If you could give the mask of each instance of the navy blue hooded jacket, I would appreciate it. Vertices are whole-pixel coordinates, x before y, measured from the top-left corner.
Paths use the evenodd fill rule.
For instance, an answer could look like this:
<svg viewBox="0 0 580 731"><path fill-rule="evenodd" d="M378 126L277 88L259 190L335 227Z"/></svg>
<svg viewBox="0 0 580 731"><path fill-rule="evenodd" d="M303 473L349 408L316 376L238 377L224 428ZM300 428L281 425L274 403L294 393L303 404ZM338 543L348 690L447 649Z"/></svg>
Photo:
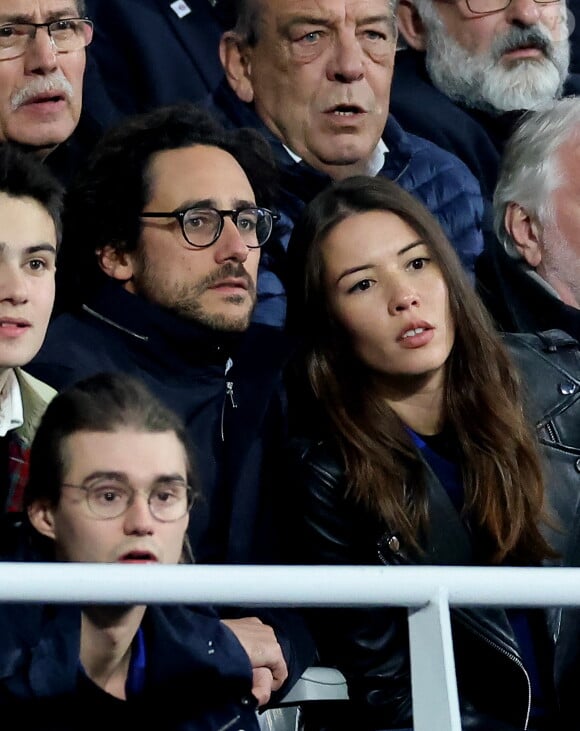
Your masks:
<svg viewBox="0 0 580 731"><path fill-rule="evenodd" d="M282 517L278 505L281 490L280 457L286 438L286 403L281 374L290 347L282 332L274 328L256 325L243 333L221 333L192 322L125 290L118 282L110 279L90 302L74 313L60 314L49 326L44 345L27 370L58 390L99 372L125 372L142 379L154 394L181 417L187 428L201 482L203 498L191 510L188 532L196 563L257 564L277 563L280 555L278 521ZM274 628L290 670L284 693L297 679L313 659L315 649L302 621L292 612L277 610L253 612ZM229 607L225 616L235 616ZM239 615L249 616L247 608Z"/></svg>
<svg viewBox="0 0 580 731"><path fill-rule="evenodd" d="M16 717L18 727L31 731L75 731L79 729L109 729L150 728L152 718L157 718L163 731L223 731L242 728L248 731L258 731L255 700L251 694L252 673L248 657L237 640L217 617L174 606L149 606L141 625L146 657L142 689L131 694L124 701L111 696L92 683L82 671L79 658L81 615L79 607L37 604L0 604L0 708L6 716ZM214 652L208 653L208 642Z"/></svg>

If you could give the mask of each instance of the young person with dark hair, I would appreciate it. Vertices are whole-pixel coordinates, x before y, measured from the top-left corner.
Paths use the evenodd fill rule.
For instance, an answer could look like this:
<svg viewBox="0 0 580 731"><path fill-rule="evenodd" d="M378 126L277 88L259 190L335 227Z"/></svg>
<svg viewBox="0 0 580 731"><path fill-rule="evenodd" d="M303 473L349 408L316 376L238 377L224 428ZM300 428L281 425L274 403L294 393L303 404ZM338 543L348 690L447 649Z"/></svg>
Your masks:
<svg viewBox="0 0 580 731"><path fill-rule="evenodd" d="M574 527L578 492L573 459L580 445L574 396L579 359L578 343L560 331L501 338L469 284L454 251L436 221L423 206L393 182L356 176L336 184L316 197L296 226L290 243L293 283L290 293L289 326L297 330L303 348L298 370L314 397L308 413L308 438L298 440L291 477L303 521L304 560L314 563L408 565L538 565L544 562L570 563L577 540ZM465 729L559 729L553 674L558 675L561 651L579 638L560 632L560 612L512 611L465 608L451 611L461 712ZM345 713L327 728L388 729L413 725L406 611L399 609L342 610L310 615L323 664L336 664L348 678L353 717ZM294 430L305 431L297 416ZM572 388L562 390L569 377Z"/></svg>
<svg viewBox="0 0 580 731"><path fill-rule="evenodd" d="M232 726L257 730L256 699L252 697L252 671L249 659L236 638L209 608L197 611L177 606L36 604L0 604L0 709L16 712L23 727L32 730L94 728L103 724L119 728L145 725L161 713L163 728L172 731L203 729L218 731ZM188 561L187 525L193 501L199 494L197 473L190 457L185 429L178 418L154 397L141 382L128 376L101 374L83 381L57 395L46 410L32 445L30 479L25 493L26 525L36 559L46 561L157 565Z"/></svg>
<svg viewBox="0 0 580 731"><path fill-rule="evenodd" d="M1 143L0 148L0 218L2 222L0 251L0 513L18 511L21 507L22 493L27 476L29 448L37 425L46 405L54 394L54 390L22 370L37 353L44 339L54 302L55 288L55 262L61 234L62 189L38 158L22 152L10 143ZM5 529L0 529L0 541L4 537Z"/></svg>

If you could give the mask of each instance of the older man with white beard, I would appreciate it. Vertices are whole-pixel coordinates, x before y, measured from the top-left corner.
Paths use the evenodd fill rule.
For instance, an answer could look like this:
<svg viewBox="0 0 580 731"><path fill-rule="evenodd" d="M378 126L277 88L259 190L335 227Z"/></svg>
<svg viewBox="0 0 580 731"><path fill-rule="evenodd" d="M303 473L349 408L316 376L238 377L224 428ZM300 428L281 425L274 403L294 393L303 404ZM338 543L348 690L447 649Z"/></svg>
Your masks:
<svg viewBox="0 0 580 731"><path fill-rule="evenodd" d="M522 112L554 99L580 91L580 78L569 74L568 15L565 0L478 0L401 0L398 10L399 31L405 48L398 51L391 95L391 109L406 129L429 139L455 154L467 164L480 182L484 197L491 201L497 178L499 162L505 143Z"/></svg>

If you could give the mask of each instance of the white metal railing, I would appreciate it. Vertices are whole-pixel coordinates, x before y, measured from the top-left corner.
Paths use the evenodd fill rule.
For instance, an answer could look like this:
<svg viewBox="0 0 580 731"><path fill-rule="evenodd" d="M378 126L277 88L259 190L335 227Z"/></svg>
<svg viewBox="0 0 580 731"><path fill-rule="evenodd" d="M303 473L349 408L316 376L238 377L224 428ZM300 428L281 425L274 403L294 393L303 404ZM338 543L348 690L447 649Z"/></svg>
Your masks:
<svg viewBox="0 0 580 731"><path fill-rule="evenodd" d="M409 608L409 626L414 724L415 731L461 731L449 611L450 606L558 607L580 606L580 568L435 567L331 566L112 565L108 564L0 563L0 601L8 602L129 603L210 603L223 605L327 607L338 606L400 606Z"/></svg>

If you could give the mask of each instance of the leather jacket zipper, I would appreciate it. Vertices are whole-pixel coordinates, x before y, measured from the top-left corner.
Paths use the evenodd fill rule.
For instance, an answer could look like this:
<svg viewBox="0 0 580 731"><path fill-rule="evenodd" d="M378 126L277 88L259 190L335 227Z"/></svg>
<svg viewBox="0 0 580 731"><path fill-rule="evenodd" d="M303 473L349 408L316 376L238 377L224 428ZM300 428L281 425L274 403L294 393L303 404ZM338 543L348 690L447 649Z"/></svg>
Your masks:
<svg viewBox="0 0 580 731"><path fill-rule="evenodd" d="M547 422L545 425L545 428L552 442L556 443L557 441L555 432L553 427L551 423Z"/></svg>
<svg viewBox="0 0 580 731"><path fill-rule="evenodd" d="M523 729L526 730L529 722L531 709L531 682L527 670L519 658L515 655L499 645L488 637L488 636L479 631L474 629L470 623L470 630L477 634L483 641L495 648L506 657L513 661L515 665L521 669L526 679L528 691L528 696L527 707Z"/></svg>
<svg viewBox="0 0 580 731"><path fill-rule="evenodd" d="M226 390L222 406L221 419L221 439L223 443L225 440L225 412L228 399L231 403L232 408L237 408L237 404L234 397L234 381L226 381ZM233 364L233 360L228 359L225 369L225 377Z"/></svg>
<svg viewBox="0 0 580 731"><path fill-rule="evenodd" d="M531 709L531 682L527 671L525 667L518 657L493 641L488 636L473 628L470 622L469 629L480 637L486 644L490 645L499 651L503 655L514 662L523 672L527 682L528 694L527 708L525 718L525 722L523 727L524 731L527 729L529 721ZM377 554L382 563L386 565L393 565L393 563L388 561L382 552L380 546L377 546ZM402 557L401 551L394 551L395 554Z"/></svg>
<svg viewBox="0 0 580 731"><path fill-rule="evenodd" d="M215 731L228 731L237 724L241 722L242 718L242 714L239 713L229 721L217 729ZM249 709L257 709L257 703L253 697L250 699L248 696L241 698L241 702L242 706L248 706ZM236 731L243 731L243 730L236 726Z"/></svg>

